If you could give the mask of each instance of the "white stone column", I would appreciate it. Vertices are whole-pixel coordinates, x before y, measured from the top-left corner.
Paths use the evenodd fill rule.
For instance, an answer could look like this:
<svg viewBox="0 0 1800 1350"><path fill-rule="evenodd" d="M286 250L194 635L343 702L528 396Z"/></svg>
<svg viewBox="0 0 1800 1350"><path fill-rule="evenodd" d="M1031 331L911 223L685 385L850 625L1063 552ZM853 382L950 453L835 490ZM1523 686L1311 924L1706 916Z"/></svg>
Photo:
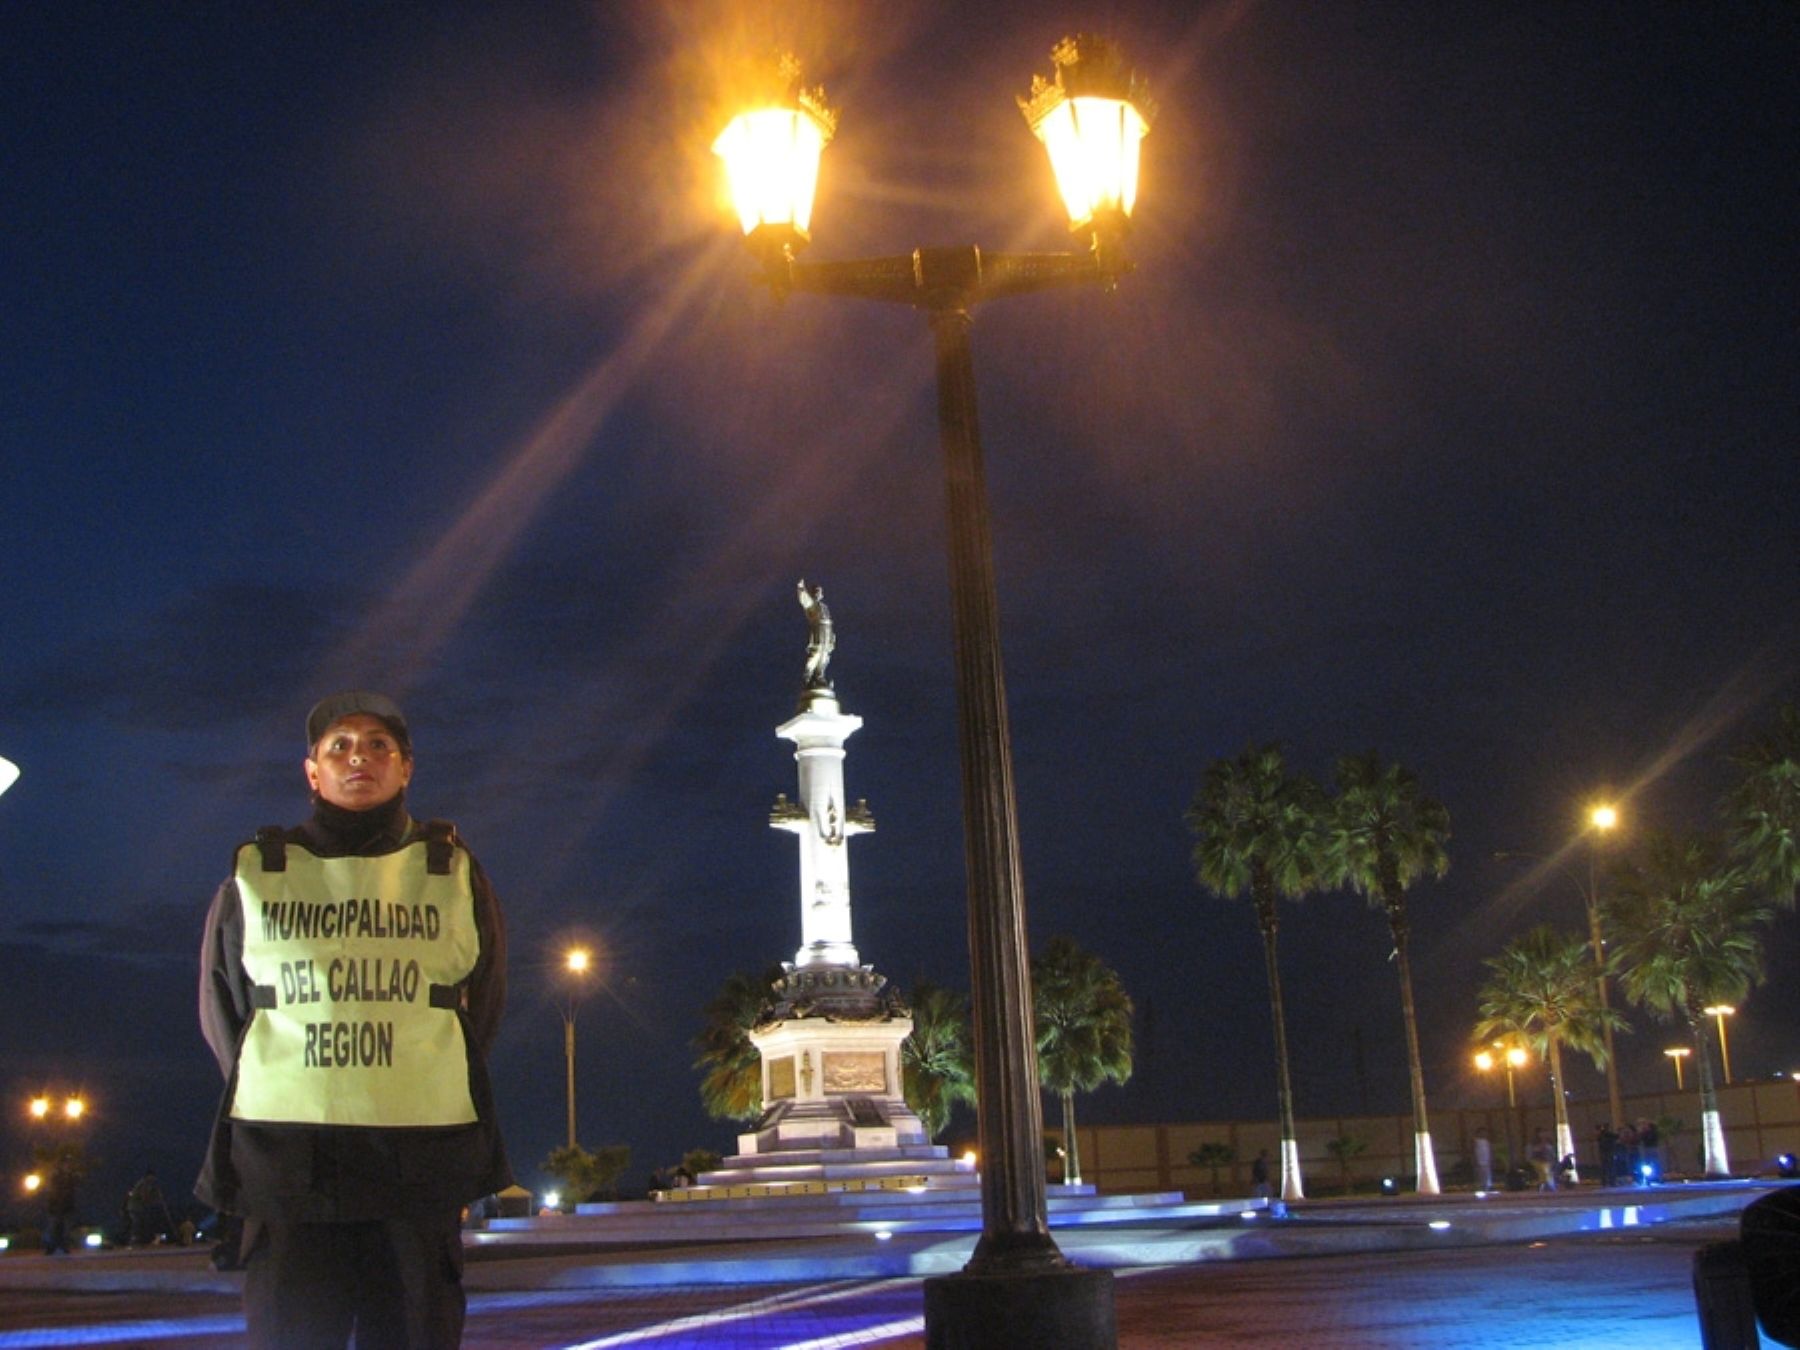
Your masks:
<svg viewBox="0 0 1800 1350"><path fill-rule="evenodd" d="M798 773L799 804L788 807L779 801L770 824L796 834L799 841L802 945L794 957L795 967L840 966L857 967L860 959L853 944L847 839L872 827L865 817L853 821L844 788L844 741L862 726L862 718L843 713L830 689L809 690L803 711L776 729L779 737L795 742Z"/></svg>

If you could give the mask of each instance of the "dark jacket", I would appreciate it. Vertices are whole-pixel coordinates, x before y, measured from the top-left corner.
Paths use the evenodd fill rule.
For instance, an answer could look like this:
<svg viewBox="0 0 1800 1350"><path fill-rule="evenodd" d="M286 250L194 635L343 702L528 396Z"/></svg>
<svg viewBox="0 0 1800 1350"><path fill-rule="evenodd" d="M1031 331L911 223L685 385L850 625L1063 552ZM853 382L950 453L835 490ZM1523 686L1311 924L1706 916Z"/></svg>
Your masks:
<svg viewBox="0 0 1800 1350"><path fill-rule="evenodd" d="M482 951L462 990L462 1015L469 1053L470 1091L479 1119L471 1125L402 1129L250 1123L230 1118L239 1044L252 1015L251 983L243 967L242 907L235 879L227 880L216 893L207 916L200 966L199 1012L202 1031L227 1081L195 1193L204 1203L232 1215L297 1222L355 1221L405 1216L433 1217L512 1184L496 1120L485 1060L498 1028L505 997L505 939L501 911L485 873L471 855L471 884ZM386 826L362 848L344 849L315 820L284 832L287 841L321 856L381 856L424 838L424 829L400 808Z"/></svg>

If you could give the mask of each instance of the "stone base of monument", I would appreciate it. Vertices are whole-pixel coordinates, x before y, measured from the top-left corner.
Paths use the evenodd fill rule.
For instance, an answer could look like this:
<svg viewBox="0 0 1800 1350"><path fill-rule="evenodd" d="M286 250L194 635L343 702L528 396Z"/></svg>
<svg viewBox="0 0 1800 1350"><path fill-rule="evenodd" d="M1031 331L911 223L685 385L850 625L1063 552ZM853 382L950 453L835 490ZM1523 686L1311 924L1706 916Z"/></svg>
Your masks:
<svg viewBox="0 0 1800 1350"><path fill-rule="evenodd" d="M844 1165L867 1158L873 1175L892 1174L895 1150L906 1160L946 1162L944 1149L931 1145L922 1122L904 1101L900 1050L913 1025L872 967L791 967L778 986L777 1014L748 1033L761 1058L763 1100L770 1105L754 1129L738 1135L739 1153L723 1167L733 1183L789 1176L799 1159L824 1152L846 1155ZM711 1173L701 1181L713 1185Z"/></svg>
<svg viewBox="0 0 1800 1350"><path fill-rule="evenodd" d="M924 1280L926 1350L1021 1350L1043 1346L1044 1350L1116 1350L1117 1334L1111 1271L1062 1266L1019 1273L961 1273Z"/></svg>
<svg viewBox="0 0 1800 1350"><path fill-rule="evenodd" d="M980 1184L973 1161L950 1158L944 1146L922 1144L881 1148L788 1149L777 1152L734 1155L698 1177L693 1199L736 1193L729 1198L776 1194L783 1190L798 1194L820 1194L828 1191L889 1189L974 1191ZM683 1192L665 1192L665 1198L682 1198Z"/></svg>

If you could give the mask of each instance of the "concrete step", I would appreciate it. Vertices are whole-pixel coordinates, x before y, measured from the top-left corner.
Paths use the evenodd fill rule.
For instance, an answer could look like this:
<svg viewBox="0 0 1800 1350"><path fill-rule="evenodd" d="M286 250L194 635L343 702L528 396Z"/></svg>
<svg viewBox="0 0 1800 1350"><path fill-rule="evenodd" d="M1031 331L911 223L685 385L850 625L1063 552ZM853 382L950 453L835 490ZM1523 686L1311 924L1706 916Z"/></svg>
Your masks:
<svg viewBox="0 0 1800 1350"><path fill-rule="evenodd" d="M935 1161L967 1166L961 1159L952 1159L944 1145L916 1144L856 1149L795 1147L773 1149L763 1152L732 1155L722 1160L721 1169L736 1170L772 1162L790 1162L802 1164L835 1164L896 1161L919 1162Z"/></svg>
<svg viewBox="0 0 1800 1350"><path fill-rule="evenodd" d="M837 1234L964 1232L981 1228L981 1198L975 1187L953 1189L828 1191L751 1196L708 1204L639 1201L580 1207L576 1214L490 1221L477 1239L478 1245L607 1245L649 1242L669 1243L833 1236ZM1069 1193L1058 1187L1047 1197L1051 1226L1076 1228L1236 1215L1251 1201L1187 1203L1179 1192L1102 1196Z"/></svg>
<svg viewBox="0 0 1800 1350"><path fill-rule="evenodd" d="M700 1178L700 1189L782 1182L805 1182L814 1181L846 1183L857 1180L904 1179L930 1178L934 1181L950 1181L965 1177L973 1179L976 1173L965 1167L932 1160L897 1160L884 1162L828 1163L792 1162L783 1159L765 1161L753 1167L724 1168L704 1173Z"/></svg>

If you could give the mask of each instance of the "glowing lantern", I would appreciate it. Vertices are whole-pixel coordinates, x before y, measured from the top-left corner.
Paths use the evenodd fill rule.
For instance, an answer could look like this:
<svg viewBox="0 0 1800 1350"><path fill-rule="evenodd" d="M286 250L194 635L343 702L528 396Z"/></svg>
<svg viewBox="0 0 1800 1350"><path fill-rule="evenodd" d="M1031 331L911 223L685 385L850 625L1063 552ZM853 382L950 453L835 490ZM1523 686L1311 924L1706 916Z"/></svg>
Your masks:
<svg viewBox="0 0 1800 1350"><path fill-rule="evenodd" d="M807 243L821 155L836 130L836 113L826 105L822 90L801 88L799 63L791 56L782 56L777 67L777 88L731 120L713 143L712 149L724 163L732 200L746 235L759 252L792 253Z"/></svg>
<svg viewBox="0 0 1800 1350"><path fill-rule="evenodd" d="M1091 35L1079 35L1063 40L1052 52L1053 78L1035 77L1030 95L1018 102L1034 134L1045 146L1074 232L1121 232L1135 204L1138 188L1140 147L1155 111L1140 82L1111 43Z"/></svg>

